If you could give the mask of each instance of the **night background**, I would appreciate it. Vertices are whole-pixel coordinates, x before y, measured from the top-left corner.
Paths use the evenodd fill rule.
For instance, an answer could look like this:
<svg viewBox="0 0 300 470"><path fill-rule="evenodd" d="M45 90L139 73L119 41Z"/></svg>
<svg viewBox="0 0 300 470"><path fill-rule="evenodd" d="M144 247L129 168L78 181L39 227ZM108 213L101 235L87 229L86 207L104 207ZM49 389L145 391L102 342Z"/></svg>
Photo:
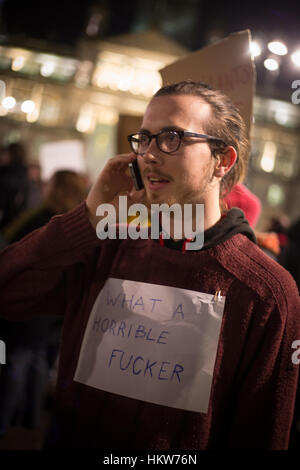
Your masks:
<svg viewBox="0 0 300 470"><path fill-rule="evenodd" d="M25 1L11 0L2 0L0 4L1 10L2 31L9 36L21 35L70 45L74 45L83 30L89 9L93 4L103 8L104 18L102 29L102 36L114 35L156 27L180 42L191 50L195 50L206 44L208 32L215 32L222 31L226 34L234 31L250 28L253 34L262 37L280 36L280 40L300 44L299 31L300 4L296 1L242 2L232 0L228 2L216 2L196 0L133 0L129 1L113 0L87 0L75 2L71 0L59 0L45 1L29 0Z"/></svg>
<svg viewBox="0 0 300 470"><path fill-rule="evenodd" d="M49 47L55 46L58 51L60 47L70 51L75 50L79 39L84 37L89 18L94 10L100 11L101 18L95 39L104 39L108 37L123 34L141 32L151 29L156 29L166 36L177 41L189 50L193 51L225 37L230 33L248 28L252 31L252 38L260 42L263 48L261 57L256 58L257 76L257 86L265 93L270 91L270 75L263 66L263 59L268 55L267 42L274 40L282 40L291 52L300 46L299 32L300 28L300 3L294 0L258 2L259 1L242 2L235 0L217 3L205 0L133 0L129 1L115 0L87 0L75 2L71 0L55 0L42 2L35 0L20 1L16 0L1 0L0 38L2 44L14 42L19 45L30 39L42 41ZM286 56L280 58L280 73L272 73L272 83L282 90L278 95L287 100L291 82L298 78L296 69L291 67L290 58Z"/></svg>

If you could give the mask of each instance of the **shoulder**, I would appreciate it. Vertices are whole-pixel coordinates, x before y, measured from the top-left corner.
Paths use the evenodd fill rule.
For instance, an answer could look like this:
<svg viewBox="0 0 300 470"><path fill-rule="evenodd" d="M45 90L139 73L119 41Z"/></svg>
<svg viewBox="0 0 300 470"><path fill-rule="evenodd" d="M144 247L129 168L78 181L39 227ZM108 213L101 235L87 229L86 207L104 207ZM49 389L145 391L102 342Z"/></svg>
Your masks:
<svg viewBox="0 0 300 470"><path fill-rule="evenodd" d="M281 309L286 308L289 302L298 304L298 308L300 308L299 295L295 282L289 272L278 263L263 252L258 246L243 235L238 234L213 249L216 257L223 267L228 271L246 287L254 291L258 297L267 302L273 300Z"/></svg>

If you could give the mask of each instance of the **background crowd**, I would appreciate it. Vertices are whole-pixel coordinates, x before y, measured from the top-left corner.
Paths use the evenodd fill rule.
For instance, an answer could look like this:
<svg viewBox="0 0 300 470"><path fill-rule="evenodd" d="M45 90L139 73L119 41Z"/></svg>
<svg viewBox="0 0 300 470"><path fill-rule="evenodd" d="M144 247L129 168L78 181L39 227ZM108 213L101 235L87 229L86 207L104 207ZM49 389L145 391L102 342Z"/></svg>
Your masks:
<svg viewBox="0 0 300 470"><path fill-rule="evenodd" d="M4 341L6 346L6 364L0 368L0 438L6 438L10 427L22 427L28 429L40 429L43 422L43 413L45 409L51 409L51 394L48 389L54 386L59 350L60 337L62 322L60 317L40 315L42 316L23 322L11 322L0 319L0 339ZM67 169L56 171L48 181L42 181L40 168L37 164L27 165L26 147L21 143L13 143L2 149L0 155L0 248L3 249L8 245L17 241L45 224L55 215L61 214L73 208L85 199L88 189L87 176Z"/></svg>

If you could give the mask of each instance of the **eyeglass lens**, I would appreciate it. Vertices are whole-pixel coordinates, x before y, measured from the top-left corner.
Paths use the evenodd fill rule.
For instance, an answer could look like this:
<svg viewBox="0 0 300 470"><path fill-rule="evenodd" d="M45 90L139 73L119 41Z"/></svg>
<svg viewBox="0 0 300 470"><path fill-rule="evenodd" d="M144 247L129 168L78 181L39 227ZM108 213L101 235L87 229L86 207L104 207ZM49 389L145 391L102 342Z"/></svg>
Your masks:
<svg viewBox="0 0 300 470"><path fill-rule="evenodd" d="M175 131L163 131L157 135L156 140L159 149L164 152L169 153L173 152L177 150L180 144L181 139L179 134ZM132 150L136 153L141 154L145 154L150 144L151 138L149 135L143 133L139 133L132 136L131 141Z"/></svg>
<svg viewBox="0 0 300 470"><path fill-rule="evenodd" d="M180 139L181 141L180 135L175 131L165 131L158 135L157 139L158 147L163 151L169 153L173 152L177 150L180 144Z"/></svg>

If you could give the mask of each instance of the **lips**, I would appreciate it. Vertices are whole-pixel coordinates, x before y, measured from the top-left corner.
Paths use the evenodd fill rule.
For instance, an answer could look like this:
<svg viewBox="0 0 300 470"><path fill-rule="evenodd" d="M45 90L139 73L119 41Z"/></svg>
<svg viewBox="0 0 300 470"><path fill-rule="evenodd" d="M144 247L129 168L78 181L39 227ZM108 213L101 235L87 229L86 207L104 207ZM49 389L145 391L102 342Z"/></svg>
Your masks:
<svg viewBox="0 0 300 470"><path fill-rule="evenodd" d="M154 174L147 174L145 176L147 180L149 189L154 191L157 190L164 188L170 183L170 180L165 177L165 176Z"/></svg>
<svg viewBox="0 0 300 470"><path fill-rule="evenodd" d="M152 183L166 182L170 182L167 179L161 178L148 177L148 180Z"/></svg>

